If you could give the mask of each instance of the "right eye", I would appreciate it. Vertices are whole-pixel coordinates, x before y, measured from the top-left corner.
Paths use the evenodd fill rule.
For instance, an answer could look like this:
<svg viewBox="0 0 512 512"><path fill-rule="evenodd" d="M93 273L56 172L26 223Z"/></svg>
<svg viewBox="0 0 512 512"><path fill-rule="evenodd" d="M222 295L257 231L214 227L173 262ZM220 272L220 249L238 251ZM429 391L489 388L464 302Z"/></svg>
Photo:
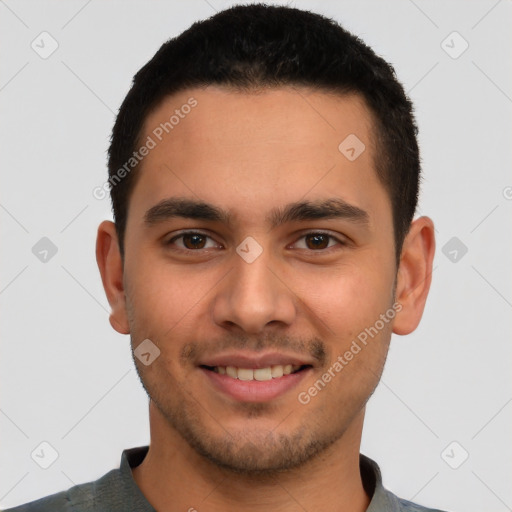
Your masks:
<svg viewBox="0 0 512 512"><path fill-rule="evenodd" d="M194 231L187 231L175 236L168 241L166 245L175 245L179 251L187 252L196 251L202 249L208 249L218 247L220 246L215 243L211 237L203 233ZM208 239L211 240L210 245L208 245Z"/></svg>

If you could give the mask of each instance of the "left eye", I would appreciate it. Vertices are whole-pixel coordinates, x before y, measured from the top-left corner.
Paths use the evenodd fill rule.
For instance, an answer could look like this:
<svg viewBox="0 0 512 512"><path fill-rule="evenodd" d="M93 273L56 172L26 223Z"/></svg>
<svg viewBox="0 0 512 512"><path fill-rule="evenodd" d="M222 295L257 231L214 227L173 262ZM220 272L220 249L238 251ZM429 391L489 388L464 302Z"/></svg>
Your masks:
<svg viewBox="0 0 512 512"><path fill-rule="evenodd" d="M341 243L340 240L329 234L320 232L312 232L301 236L299 240L304 240L303 246L298 248L304 249L319 250L330 248L337 243L335 242ZM299 242L295 243L298 244Z"/></svg>

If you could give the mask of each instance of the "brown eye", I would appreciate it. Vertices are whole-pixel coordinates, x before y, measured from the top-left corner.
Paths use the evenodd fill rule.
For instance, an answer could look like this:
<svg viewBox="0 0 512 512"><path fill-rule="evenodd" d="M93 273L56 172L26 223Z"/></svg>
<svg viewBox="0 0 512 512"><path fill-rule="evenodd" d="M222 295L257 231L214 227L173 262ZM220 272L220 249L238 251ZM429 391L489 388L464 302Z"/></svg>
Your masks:
<svg viewBox="0 0 512 512"><path fill-rule="evenodd" d="M319 233L314 233L306 235L305 234L306 244L309 249L324 249L328 247L329 243L330 236L325 234Z"/></svg>
<svg viewBox="0 0 512 512"><path fill-rule="evenodd" d="M169 246L174 246L175 249L179 251L198 251L203 249L207 250L220 246L209 236L200 232L182 232L182 233L174 237L165 244Z"/></svg>
<svg viewBox="0 0 512 512"><path fill-rule="evenodd" d="M331 250L341 249L346 243L343 238L340 238L327 232L316 231L312 231L302 235L295 243L294 246L299 249L319 253L323 252L327 253Z"/></svg>
<svg viewBox="0 0 512 512"><path fill-rule="evenodd" d="M188 234L182 235L183 245L188 249L201 249L205 247L207 237L203 235L196 233L190 233Z"/></svg>

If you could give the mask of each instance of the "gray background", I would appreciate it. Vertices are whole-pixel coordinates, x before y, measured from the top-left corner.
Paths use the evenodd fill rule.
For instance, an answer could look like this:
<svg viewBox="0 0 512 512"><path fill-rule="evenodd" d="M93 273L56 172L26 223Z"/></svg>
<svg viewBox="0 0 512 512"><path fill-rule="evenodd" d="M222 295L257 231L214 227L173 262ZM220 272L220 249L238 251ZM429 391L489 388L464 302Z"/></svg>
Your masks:
<svg viewBox="0 0 512 512"><path fill-rule="evenodd" d="M1 334L0 473L0 508L12 506L97 478L118 465L122 449L149 443L147 400L132 364L128 338L114 332L108 322L108 309L94 258L96 226L110 215L109 201L95 199L91 191L105 181L108 140L117 110L135 73L169 37L234 2L211 0L157 2L99 1L35 2L0 0L0 110L1 169L0 212L3 256L0 279ZM406 337L394 336L383 378L368 407L361 451L380 463L385 485L402 497L452 511L512 511L512 469L511 274L512 177L510 171L512 84L511 1L401 1L288 2L334 17L392 63L416 105L425 177L419 213L430 215L436 223L438 245L432 286L423 321L415 333ZM60 47L45 60L31 48L31 42L50 50L52 40L38 35L46 30ZM59 249L42 261L46 242L31 249L45 236ZM39 446L45 440L59 455L47 470L39 466L51 462L51 449ZM46 454L36 462L30 457L33 451Z"/></svg>

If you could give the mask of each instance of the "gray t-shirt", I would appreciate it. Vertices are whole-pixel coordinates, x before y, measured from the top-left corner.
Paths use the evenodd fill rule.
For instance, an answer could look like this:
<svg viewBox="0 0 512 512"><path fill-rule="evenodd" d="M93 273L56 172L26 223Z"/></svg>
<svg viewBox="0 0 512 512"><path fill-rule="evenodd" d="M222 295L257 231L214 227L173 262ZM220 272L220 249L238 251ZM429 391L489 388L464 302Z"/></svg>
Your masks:
<svg viewBox="0 0 512 512"><path fill-rule="evenodd" d="M132 475L131 469L139 465L147 454L148 446L123 450L121 459L120 468L112 470L96 481L73 486L69 489L20 506L9 509L3 512L129 512L155 512L138 487ZM397 497L383 487L381 473L377 464L369 458L360 454L360 469L365 490L372 499L366 512L444 512L437 509L431 509L423 507Z"/></svg>

